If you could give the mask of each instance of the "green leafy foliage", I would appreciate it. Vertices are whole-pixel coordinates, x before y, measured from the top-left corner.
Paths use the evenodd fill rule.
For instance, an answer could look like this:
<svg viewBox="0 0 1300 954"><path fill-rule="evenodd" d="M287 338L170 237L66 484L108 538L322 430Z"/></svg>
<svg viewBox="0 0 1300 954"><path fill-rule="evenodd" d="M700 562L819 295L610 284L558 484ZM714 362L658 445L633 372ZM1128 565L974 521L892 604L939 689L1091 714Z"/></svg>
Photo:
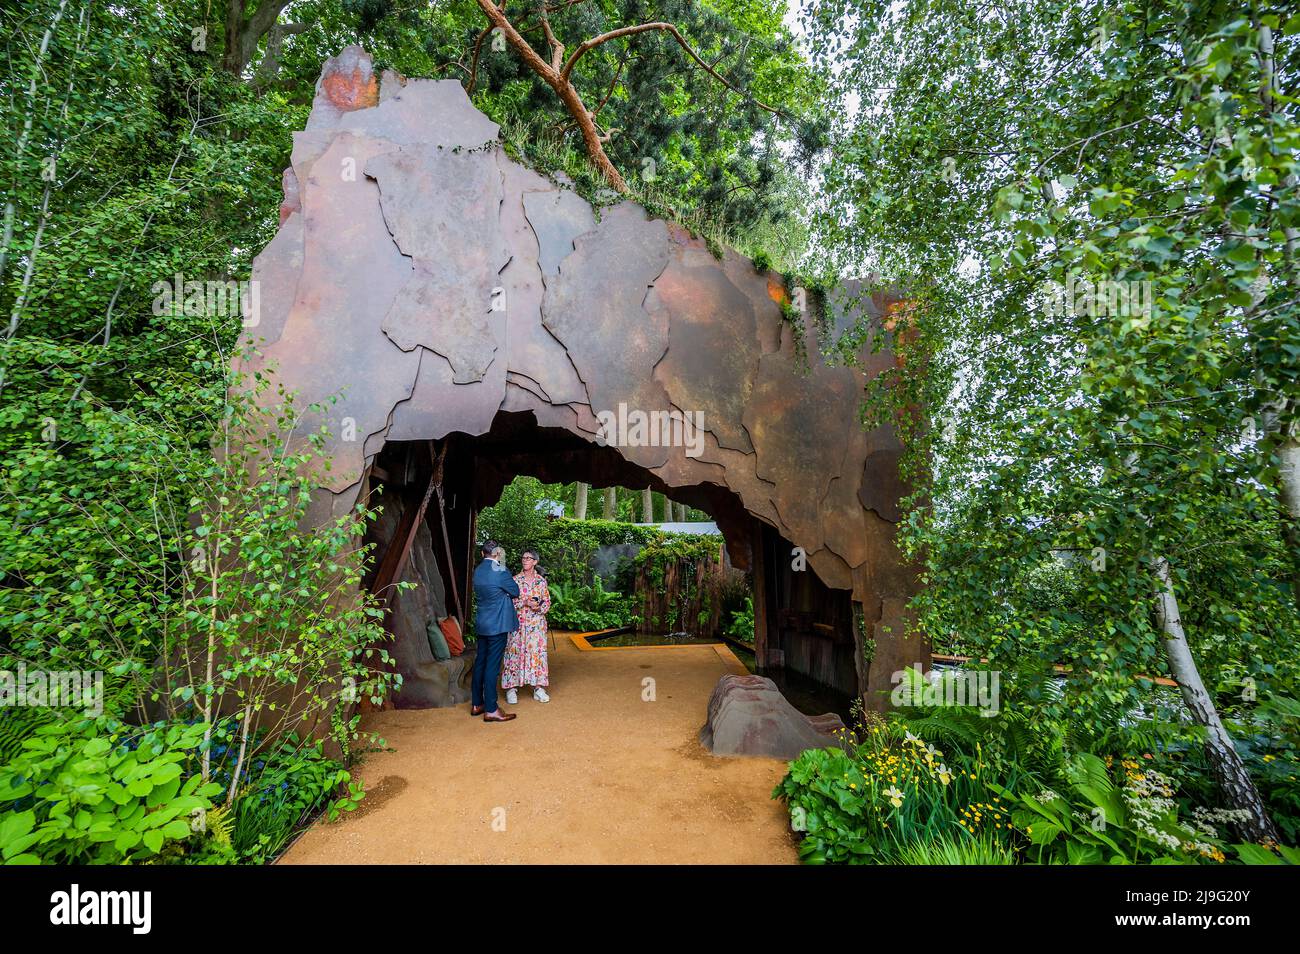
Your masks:
<svg viewBox="0 0 1300 954"><path fill-rule="evenodd" d="M637 624L640 620L635 614L632 600L617 592L606 590L600 577L596 576L592 585L588 586L554 584L548 584L552 601L548 620L554 627L581 632L589 632Z"/></svg>
<svg viewBox="0 0 1300 954"><path fill-rule="evenodd" d="M1122 759L1114 768L1123 772L1122 781L1116 782L1106 762L1091 753L1081 753L1070 760L1065 772L1069 787L1064 795L1047 788L1035 794L995 788L1018 806L1012 814L1014 824L1025 831L1031 846L1026 855L1037 863L1084 864L1178 864L1198 860L1224 861L1223 845L1211 820L1225 821L1232 813L1201 813L1194 824L1182 820L1170 780L1156 769L1144 769L1137 760Z"/></svg>
<svg viewBox="0 0 1300 954"><path fill-rule="evenodd" d="M956 760L909 732L900 720L870 724L856 737L845 735L843 748L809 749L790 765L789 773L772 793L788 805L794 830L804 833L798 853L805 863L887 864L900 862L903 852L916 851L916 843L931 843L939 839L990 839L1004 848L1012 843L1008 807L986 778L986 766L980 758Z"/></svg>
<svg viewBox="0 0 1300 954"><path fill-rule="evenodd" d="M306 744L291 734L272 745L253 765L242 785L242 793L234 803L231 847L243 861L264 862L275 858L288 841L316 811L323 809L332 821L343 812L355 809L364 795L343 765L323 756L323 743Z"/></svg>
<svg viewBox="0 0 1300 954"><path fill-rule="evenodd" d="M741 609L733 611L726 629L726 635L740 641L750 643L754 642L755 626L753 600L752 596L747 595L744 599L744 603Z"/></svg>
<svg viewBox="0 0 1300 954"><path fill-rule="evenodd" d="M197 770L197 753L208 727L202 723L131 728L119 724L69 720L45 725L23 744L23 752L0 768L0 856L6 864L111 864L174 859L200 840L194 821L211 808L221 786L211 782L205 784Z"/></svg>
<svg viewBox="0 0 1300 954"><path fill-rule="evenodd" d="M1249 723L1257 697L1295 694L1300 591L1295 480L1281 454L1295 445L1300 409L1300 331L1294 237L1300 214L1296 159L1300 128L1290 95L1300 63L1294 21L1268 8L1181 2L1079 3L1024 0L989 7L961 2L834 0L803 5L820 60L836 74L832 94L847 107L835 127L823 187L840 200L820 209L813 228L831 269L873 267L908 295L892 329L903 360L872 381L863 411L867 423L898 422L918 489L900 529L904 549L923 569L916 623L938 646L989 659L993 667L1064 665L1062 691L1037 703L1062 725L1082 711L1094 725L1117 727L1148 700L1148 677L1167 675L1164 635L1153 611L1160 561L1167 559L1188 645L1218 708ZM1070 572L1050 567L1072 557Z"/></svg>
<svg viewBox="0 0 1300 954"><path fill-rule="evenodd" d="M898 864L921 866L937 865L950 866L977 865L1011 865L1017 863L1014 852L996 839L987 835L974 838L963 835L951 836L940 836L931 841L918 841L905 846L898 852Z"/></svg>

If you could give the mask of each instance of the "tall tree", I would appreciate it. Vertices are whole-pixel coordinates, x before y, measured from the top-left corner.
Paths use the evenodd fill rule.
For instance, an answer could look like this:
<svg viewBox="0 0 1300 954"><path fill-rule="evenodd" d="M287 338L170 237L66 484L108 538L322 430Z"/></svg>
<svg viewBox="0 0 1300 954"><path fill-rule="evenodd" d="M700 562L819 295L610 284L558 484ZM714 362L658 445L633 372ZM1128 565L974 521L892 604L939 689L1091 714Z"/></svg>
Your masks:
<svg viewBox="0 0 1300 954"><path fill-rule="evenodd" d="M1296 685L1296 603L1279 582L1295 575L1283 538L1295 525L1287 504L1300 358L1294 235L1297 219L1295 105L1278 91L1296 85L1298 20L1285 5L1139 0L1113 4L1020 0L991 7L962 0L833 0L806 6L808 28L838 76L845 117L827 173L820 242L843 264L872 263L910 288L914 307L900 319L928 364L923 381L886 373L873 391L872 414L925 405L930 413L908 442L934 468L905 533L931 584L917 606L931 634L959 633L980 652L1008 665L1032 656L1072 665L1062 709L1123 712L1143 699L1137 674L1163 669L1177 678L1189 711L1205 732L1207 757L1226 803L1248 813L1245 835L1268 838L1274 831L1220 714L1224 708L1245 710L1254 694L1206 690L1245 680L1289 695ZM1083 574L1081 606L1036 613L1015 602L1019 583L1062 548L1080 550L1096 571Z"/></svg>

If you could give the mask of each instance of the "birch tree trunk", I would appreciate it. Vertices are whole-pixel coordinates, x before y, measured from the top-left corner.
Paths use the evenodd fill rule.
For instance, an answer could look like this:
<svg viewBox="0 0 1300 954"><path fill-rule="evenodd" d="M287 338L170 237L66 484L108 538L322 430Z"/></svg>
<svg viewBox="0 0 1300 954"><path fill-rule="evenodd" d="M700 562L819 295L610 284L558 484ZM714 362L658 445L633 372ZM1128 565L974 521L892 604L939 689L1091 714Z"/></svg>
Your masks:
<svg viewBox="0 0 1300 954"><path fill-rule="evenodd" d="M1277 458L1279 496L1287 513L1282 536L1292 553L1292 593L1294 601L1300 607L1300 409L1295 398L1283 398L1266 407L1262 419L1265 438L1277 440L1273 451ZM1270 115L1276 111L1275 90L1276 75L1274 38L1271 27L1261 23L1257 14L1252 20L1259 32L1259 60L1261 68L1260 101ZM1300 230L1288 225L1283 227L1283 263L1282 276L1291 288L1300 291ZM1261 288L1248 310L1248 315L1253 313L1264 296ZM1283 188L1294 189L1297 183L1293 172L1283 182Z"/></svg>
<svg viewBox="0 0 1300 954"><path fill-rule="evenodd" d="M1249 817L1238 826L1242 835L1252 841L1278 840L1278 833L1269 816L1261 798L1220 718L1200 675L1186 638L1167 560L1161 557L1156 560L1156 570L1160 585L1157 608L1157 617L1164 634L1166 652L1172 675L1179 685L1184 702L1198 724L1206 728L1206 753L1211 769L1227 807L1246 811Z"/></svg>
<svg viewBox="0 0 1300 954"><path fill-rule="evenodd" d="M1291 555L1291 581L1293 601L1300 607L1300 425L1285 419L1297 415L1291 402L1285 402L1281 414L1265 416L1265 432L1276 440L1273 452L1277 459L1278 488L1279 496L1285 512L1284 517L1283 536Z"/></svg>

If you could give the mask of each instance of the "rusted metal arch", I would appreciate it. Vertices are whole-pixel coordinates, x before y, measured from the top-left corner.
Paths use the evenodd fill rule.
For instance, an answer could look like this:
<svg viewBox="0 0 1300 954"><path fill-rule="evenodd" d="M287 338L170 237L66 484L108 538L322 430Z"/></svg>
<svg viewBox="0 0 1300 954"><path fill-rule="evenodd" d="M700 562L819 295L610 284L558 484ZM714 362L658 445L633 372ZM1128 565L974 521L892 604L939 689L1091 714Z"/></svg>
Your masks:
<svg viewBox="0 0 1300 954"><path fill-rule="evenodd" d="M888 348L869 355L861 368L834 366L820 356L818 317L808 308L793 322L782 315L789 298L782 280L728 249L719 259L698 238L626 201L598 213L569 186L512 162L500 149L497 126L473 108L459 82L375 77L369 55L353 46L325 64L306 131L296 133L278 234L256 260L252 277L261 283L261 314L247 316L247 341L261 349L242 369L263 371L305 403L335 403L303 421L303 434L325 428L332 467L320 470L317 519L349 511L368 486L368 471L385 443L490 434L500 414L531 414L538 428L567 433L595 452L601 411L678 412L704 416L699 448L618 445L617 455L648 483L684 501L701 494L733 524L726 540L734 563L767 573L753 547L760 530L801 549L818 582L863 604L864 631L856 633L861 692L888 689L889 673L926 657L925 641L907 637L905 606L917 583L894 544L899 499L906 491L897 471L901 447L890 426L864 433L855 414L865 381L895 362ZM864 314L881 331L897 301L850 281L829 296L825 320L842 329ZM862 661L862 643L876 642L871 669ZM770 624L780 606L760 607Z"/></svg>

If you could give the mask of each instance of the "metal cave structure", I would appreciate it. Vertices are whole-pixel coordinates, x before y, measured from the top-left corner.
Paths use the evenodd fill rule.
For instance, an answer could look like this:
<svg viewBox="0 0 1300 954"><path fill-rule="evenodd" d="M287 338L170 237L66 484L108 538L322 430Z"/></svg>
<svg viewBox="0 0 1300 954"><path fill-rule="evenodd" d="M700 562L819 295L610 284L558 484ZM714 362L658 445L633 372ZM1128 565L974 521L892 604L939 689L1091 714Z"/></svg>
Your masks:
<svg viewBox="0 0 1300 954"><path fill-rule="evenodd" d="M907 633L906 604L918 584L894 544L900 497L909 491L898 475L901 446L892 427L864 430L857 413L865 381L896 361L893 351L865 349L857 368L826 362L818 348L818 319L811 309L787 318L784 280L729 249L717 258L703 240L627 201L596 210L566 182L529 169L505 155L494 123L473 107L460 83L376 75L367 52L352 46L325 63L306 130L295 134L278 233L255 260L252 278L260 283L260 313L246 317L245 342L258 350L239 361L240 371L261 371L302 403L335 402L301 421L302 433L325 428L332 467L320 471L313 520L342 515L379 487L416 517L390 522L388 547L410 548L418 522L433 520L423 538L437 555L444 591L464 595L473 563L474 515L516 474L656 490L711 513L722 529L732 564L754 573L757 664L764 672L795 671L882 707L894 672L929 657L925 639ZM602 443L598 414L619 409L701 415L700 447ZM847 329L864 313L882 335L899 300L849 281L826 297L824 326ZM450 510L428 506L427 484L434 474ZM383 560L379 572L397 573L407 554Z"/></svg>

